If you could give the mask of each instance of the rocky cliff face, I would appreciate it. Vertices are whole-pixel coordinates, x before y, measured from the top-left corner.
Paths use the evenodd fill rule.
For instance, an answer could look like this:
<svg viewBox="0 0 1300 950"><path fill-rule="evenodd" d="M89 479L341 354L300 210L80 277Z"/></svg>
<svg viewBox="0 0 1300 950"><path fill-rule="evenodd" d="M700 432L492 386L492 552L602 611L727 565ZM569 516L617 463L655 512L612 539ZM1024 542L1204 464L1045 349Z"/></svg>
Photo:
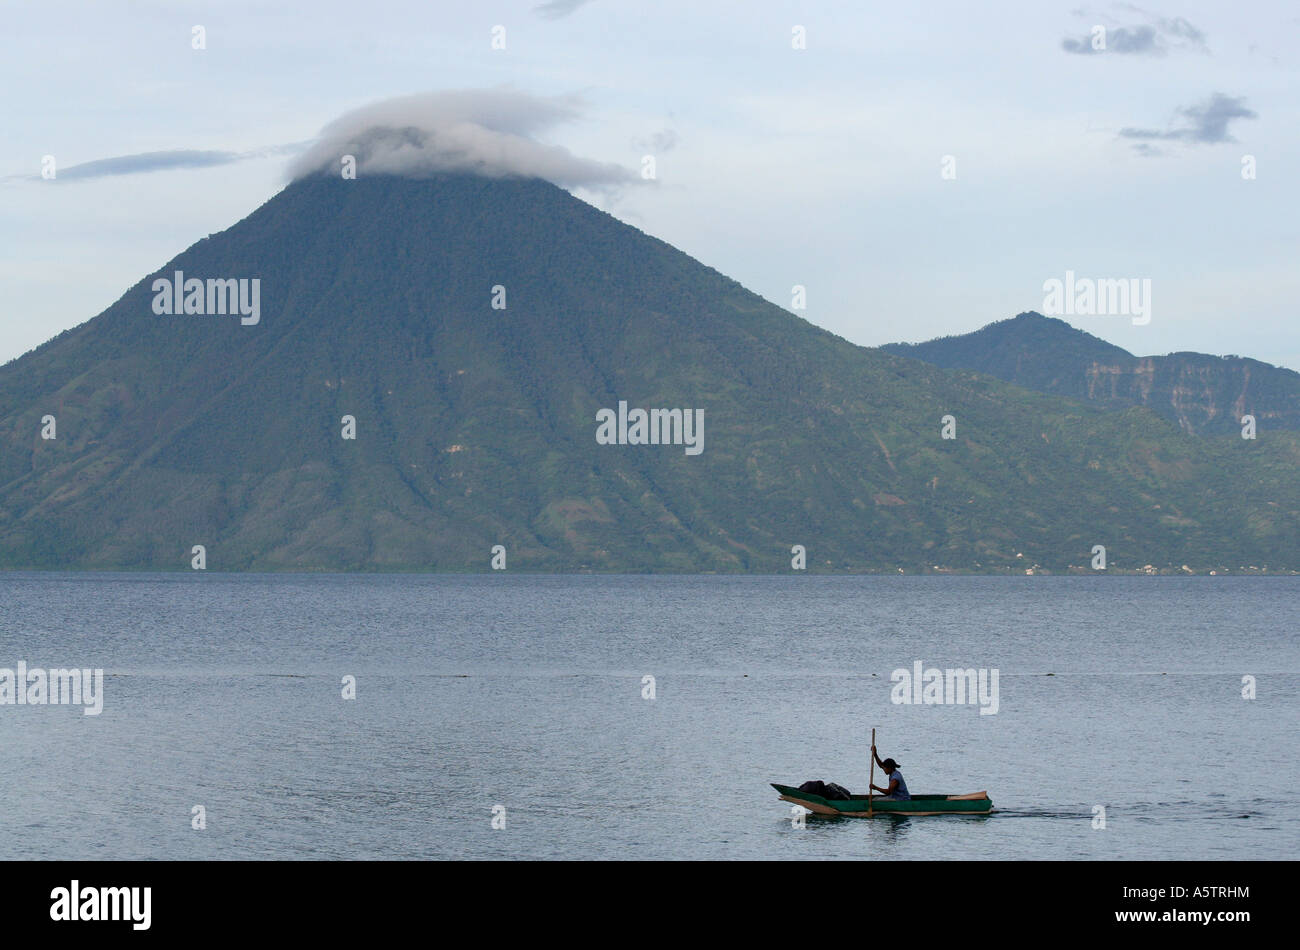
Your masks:
<svg viewBox="0 0 1300 950"><path fill-rule="evenodd" d="M1125 361L1092 361L1085 367L1086 399L1111 406L1128 404L1146 406L1176 422L1182 430L1196 435L1240 429L1244 415L1254 414L1258 428L1300 430L1300 404L1287 386L1286 370L1238 357L1221 358L1191 353L1178 353L1163 357L1135 357Z"/></svg>

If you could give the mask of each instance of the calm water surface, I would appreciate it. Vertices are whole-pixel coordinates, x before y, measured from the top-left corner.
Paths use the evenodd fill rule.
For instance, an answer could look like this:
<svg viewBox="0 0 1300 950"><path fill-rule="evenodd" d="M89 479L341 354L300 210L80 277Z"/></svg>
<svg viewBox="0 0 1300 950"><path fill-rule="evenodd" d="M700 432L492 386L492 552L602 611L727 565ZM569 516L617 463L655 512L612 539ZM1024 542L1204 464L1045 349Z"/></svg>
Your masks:
<svg viewBox="0 0 1300 950"><path fill-rule="evenodd" d="M97 718L67 706L0 706L0 858L458 858L1251 859L1296 857L1300 770L1300 578L1166 578L357 576L142 574L0 574L0 667L103 667L106 700ZM913 793L989 791L998 811L990 817L810 821L799 829L768 783L829 779L864 792L872 726L882 755L896 757ZM892 704L890 672L920 661L928 666L998 669L999 712L981 716L977 706ZM207 829L191 829L192 806L206 808ZM1256 676L1257 698L1242 699L1242 676ZM343 700L341 679L356 676L357 699ZM644 675L655 676L655 699L642 698ZM496 805L505 806L506 828L491 827ZM1105 829L1092 827L1097 805L1105 808Z"/></svg>

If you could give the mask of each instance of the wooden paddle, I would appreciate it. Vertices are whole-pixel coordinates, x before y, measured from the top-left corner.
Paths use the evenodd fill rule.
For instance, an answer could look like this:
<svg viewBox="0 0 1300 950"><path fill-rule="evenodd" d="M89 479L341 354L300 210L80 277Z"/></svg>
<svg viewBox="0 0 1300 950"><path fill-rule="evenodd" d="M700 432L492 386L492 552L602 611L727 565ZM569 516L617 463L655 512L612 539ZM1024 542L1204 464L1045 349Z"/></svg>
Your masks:
<svg viewBox="0 0 1300 950"><path fill-rule="evenodd" d="M871 817L873 813L873 804L872 789L870 786L874 784L875 741L875 734L876 730L873 727L871 743L872 745L869 777L868 802L868 817Z"/></svg>

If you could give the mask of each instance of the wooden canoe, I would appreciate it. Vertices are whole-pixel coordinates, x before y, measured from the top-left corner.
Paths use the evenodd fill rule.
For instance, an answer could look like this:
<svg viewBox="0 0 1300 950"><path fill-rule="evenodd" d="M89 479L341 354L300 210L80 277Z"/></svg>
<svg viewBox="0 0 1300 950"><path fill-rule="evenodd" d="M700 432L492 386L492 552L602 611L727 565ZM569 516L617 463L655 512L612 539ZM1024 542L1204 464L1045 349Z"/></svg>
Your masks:
<svg viewBox="0 0 1300 950"><path fill-rule="evenodd" d="M914 795L910 800L902 801L883 800L877 796L871 803L872 816L983 815L992 813L992 802L985 791L961 795ZM772 787L779 791L781 799L802 806L815 814L829 816L868 817L868 795L853 795L849 800L831 800L791 787L772 783Z"/></svg>

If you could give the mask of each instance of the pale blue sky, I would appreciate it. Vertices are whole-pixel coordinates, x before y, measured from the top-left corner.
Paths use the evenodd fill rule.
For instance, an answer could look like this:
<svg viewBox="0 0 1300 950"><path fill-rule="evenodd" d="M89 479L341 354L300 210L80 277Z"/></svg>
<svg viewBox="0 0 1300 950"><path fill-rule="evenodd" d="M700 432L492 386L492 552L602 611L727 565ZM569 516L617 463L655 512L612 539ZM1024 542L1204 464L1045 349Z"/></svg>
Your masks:
<svg viewBox="0 0 1300 950"><path fill-rule="evenodd" d="M580 95L583 116L543 136L580 156L636 169L646 151L657 153L658 185L581 196L788 307L793 284L808 287L808 320L868 346L964 332L1043 304L1043 281L1064 276L1152 279L1152 320L1143 327L1121 317L1073 317L1070 322L1139 354L1186 350L1247 355L1300 370L1298 201L1300 8L1288 2L1079 5L1072 3L588 2L562 17L547 17L533 3L321 2L98 0L80 3L0 2L0 95L6 120L0 128L0 362L100 313L137 280L195 241L235 223L284 185L290 145L308 142L334 117L377 100L438 90L499 87L541 96ZM193 167L76 177L78 164L177 149L201 151ZM1110 28L1106 53L1076 53L1095 23ZM61 180L34 180L45 154L56 157ZM790 49L795 24L807 27L807 50ZM490 49L491 28L506 26L506 50ZM158 163L130 159L97 167L102 172ZM1258 179L1242 180L1241 160L1255 155ZM205 26L207 49L191 49L193 25ZM944 155L956 157L956 180L939 176Z"/></svg>

